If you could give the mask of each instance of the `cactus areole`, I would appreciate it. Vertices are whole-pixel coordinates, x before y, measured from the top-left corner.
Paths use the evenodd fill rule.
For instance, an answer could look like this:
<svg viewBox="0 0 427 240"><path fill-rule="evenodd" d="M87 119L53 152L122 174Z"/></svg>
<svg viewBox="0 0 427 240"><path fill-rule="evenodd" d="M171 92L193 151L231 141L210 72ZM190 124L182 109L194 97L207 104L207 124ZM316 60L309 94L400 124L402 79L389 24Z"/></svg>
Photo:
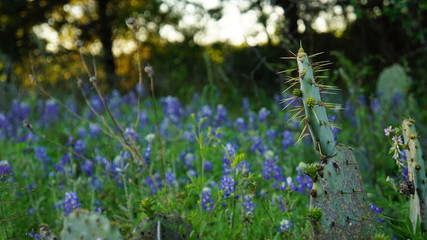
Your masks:
<svg viewBox="0 0 427 240"><path fill-rule="evenodd" d="M330 122L326 112L326 108L335 108L336 104L322 102L321 93L337 89L332 86L328 86L318 82L314 72L324 65L324 62L310 63L310 58L315 55L308 56L301 47L294 56L286 59L296 59L298 66L298 78L290 78L289 82L294 82L293 86L300 85L301 93L284 101L300 99L304 105L295 107L297 112L292 119L302 118L301 123L305 125L300 137L310 134L316 149L320 154L321 159L317 166L317 170L312 177L314 183L311 192L309 213L317 212L316 218L309 216L313 227L313 239L371 239L374 230L372 216L366 200L367 199L357 162L351 149L343 146L338 146L335 141ZM313 175L313 168L306 171ZM305 133L308 128L309 132Z"/></svg>

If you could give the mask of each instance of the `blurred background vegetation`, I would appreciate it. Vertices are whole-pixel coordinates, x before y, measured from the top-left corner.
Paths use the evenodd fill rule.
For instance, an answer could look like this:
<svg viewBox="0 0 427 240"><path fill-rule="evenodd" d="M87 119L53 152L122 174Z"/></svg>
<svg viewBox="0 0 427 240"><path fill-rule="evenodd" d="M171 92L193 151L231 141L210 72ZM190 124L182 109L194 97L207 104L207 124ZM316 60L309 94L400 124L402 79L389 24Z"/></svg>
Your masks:
<svg viewBox="0 0 427 240"><path fill-rule="evenodd" d="M244 0L51 0L22 0L8 1L2 0L0 6L0 111L5 109L15 97L24 95L33 90L29 77L32 63L41 83L57 95L75 92L78 78L87 79L75 43L79 39L82 43L87 62L95 62L99 78L106 92L115 89L123 93L133 88L138 80L138 56L143 67L150 63L155 73L155 85L158 96L175 95L188 102L195 92L200 93L212 90L219 98L240 101L241 97L261 100L270 97L284 89L282 76L276 73L292 65L279 57L290 56L289 50L296 51L301 40L307 53L326 52L320 59L330 59L336 63L331 68L330 76L336 85L346 90L344 94L364 95L371 99L378 94L377 84L381 71L396 63L401 65L412 83L409 91L422 107L426 107L427 66L427 1L413 0ZM127 23L128 18L134 19L137 27L134 31Z"/></svg>

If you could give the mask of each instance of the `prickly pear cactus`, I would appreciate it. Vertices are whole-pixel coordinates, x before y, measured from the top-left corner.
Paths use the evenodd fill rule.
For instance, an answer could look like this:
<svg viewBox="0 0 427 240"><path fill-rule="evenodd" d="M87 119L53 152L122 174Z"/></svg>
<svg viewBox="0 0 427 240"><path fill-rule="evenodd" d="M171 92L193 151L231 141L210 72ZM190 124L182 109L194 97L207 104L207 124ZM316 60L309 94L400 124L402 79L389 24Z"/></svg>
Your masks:
<svg viewBox="0 0 427 240"><path fill-rule="evenodd" d="M336 145L329 120L326 112L326 108L338 108L337 104L322 102L321 93L328 93L337 88L320 83L320 77L316 77L313 73L321 71L321 67L330 63L326 62L310 63L310 58L316 55L308 56L301 47L295 56L287 58L297 60L299 76L288 80L294 86L299 84L300 88L293 90L293 97L283 100L290 103L301 98L303 105L291 110L296 112L290 119L302 119L299 121L305 125L297 142L307 135L311 135L315 147L322 157L317 165L310 164L305 170L306 174L312 177L314 183L311 193L309 214L313 227L314 239L371 239L373 232L373 223L371 213L368 206L358 165L352 152L349 148Z"/></svg>
<svg viewBox="0 0 427 240"><path fill-rule="evenodd" d="M41 240L58 240L58 239L55 234L50 228L47 224L42 224L39 229L40 236Z"/></svg>
<svg viewBox="0 0 427 240"><path fill-rule="evenodd" d="M160 214L154 214L154 216L148 218L140 222L138 226L134 229L133 234L133 239L158 239L179 240L183 240L187 239L190 235L192 229L190 224L185 221L179 216L173 215L169 216Z"/></svg>
<svg viewBox="0 0 427 240"><path fill-rule="evenodd" d="M407 74L406 74L405 70L401 65L397 64L393 64L393 65L384 69L381 73L378 80L377 85L377 90L381 103L381 105L387 109L393 107L393 100L396 96L399 97L399 101L404 100L411 86L411 81Z"/></svg>
<svg viewBox="0 0 427 240"><path fill-rule="evenodd" d="M120 234L118 229L112 226L109 221L107 217L101 214L93 213L89 213L83 210L77 210L66 217L64 221L63 228L61 232L61 240L74 240L78 239L85 240L116 240L123 239Z"/></svg>
<svg viewBox="0 0 427 240"><path fill-rule="evenodd" d="M405 119L402 124L402 133L404 140L405 149L407 158L408 174L409 182L411 182L413 187L409 195L410 199L410 218L413 225L415 229L419 221L421 222L421 227L423 232L427 232L427 197L425 165L420 144L418 138L418 134L416 131L413 119Z"/></svg>

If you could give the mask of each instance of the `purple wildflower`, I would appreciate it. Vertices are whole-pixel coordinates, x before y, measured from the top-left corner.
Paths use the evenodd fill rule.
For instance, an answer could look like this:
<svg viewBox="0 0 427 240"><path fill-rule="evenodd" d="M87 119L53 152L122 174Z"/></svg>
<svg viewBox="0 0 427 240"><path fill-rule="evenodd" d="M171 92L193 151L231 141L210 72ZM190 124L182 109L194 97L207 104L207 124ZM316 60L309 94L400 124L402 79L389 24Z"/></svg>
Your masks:
<svg viewBox="0 0 427 240"><path fill-rule="evenodd" d="M288 221L290 220L284 219L280 222L280 225L278 229L279 232L285 232L290 230L290 226L291 228L294 224L295 223Z"/></svg>
<svg viewBox="0 0 427 240"><path fill-rule="evenodd" d="M242 131L246 131L248 127L243 118L240 117L235 120L235 124L238 130Z"/></svg>
<svg viewBox="0 0 427 240"><path fill-rule="evenodd" d="M243 203L242 206L243 206L245 211L245 215L248 215L253 214L256 206L253 201L253 195L245 195L243 199Z"/></svg>
<svg viewBox="0 0 427 240"><path fill-rule="evenodd" d="M176 182L176 175L174 171L170 170L168 170L167 172L166 170L165 176L165 180L166 184L170 186L175 184Z"/></svg>
<svg viewBox="0 0 427 240"><path fill-rule="evenodd" d="M8 176L13 174L12 168L7 160L4 160L0 161L0 181L7 178Z"/></svg>
<svg viewBox="0 0 427 240"><path fill-rule="evenodd" d="M226 123L227 123L228 119L227 115L228 115L227 111L223 105L220 104L217 106L215 118L215 122L217 126L220 126Z"/></svg>
<svg viewBox="0 0 427 240"><path fill-rule="evenodd" d="M234 192L235 182L233 178L229 176L223 176L221 180L220 187L221 190L223 190L224 199L228 197Z"/></svg>
<svg viewBox="0 0 427 240"><path fill-rule="evenodd" d="M59 116L59 109L60 111L58 104L52 99L50 99L46 101L42 114L42 118L45 124L54 122L58 120Z"/></svg>
<svg viewBox="0 0 427 240"><path fill-rule="evenodd" d="M134 129L132 128L126 128L124 134L126 140L132 143L135 143L137 140L139 136L138 135Z"/></svg>
<svg viewBox="0 0 427 240"><path fill-rule="evenodd" d="M201 202L202 208L208 212L212 211L214 208L214 202L211 196L211 188L207 187L203 188L201 196Z"/></svg>
<svg viewBox="0 0 427 240"><path fill-rule="evenodd" d="M179 100L175 97L167 96L167 97L161 100L164 110L164 115L168 118L174 123L178 123L181 118L184 115L184 111Z"/></svg>
<svg viewBox="0 0 427 240"><path fill-rule="evenodd" d="M97 124L91 123L89 125L89 133L92 138L94 138L98 137L101 132L101 130Z"/></svg>
<svg viewBox="0 0 427 240"><path fill-rule="evenodd" d="M79 198L75 192L70 191L65 193L64 201L60 204L60 206L64 211L64 216L66 216L70 214L73 210L78 209L81 205L80 201L79 203Z"/></svg>
<svg viewBox="0 0 427 240"><path fill-rule="evenodd" d="M92 176L93 174L93 165L91 161L86 160L80 167L81 170L88 176Z"/></svg>
<svg viewBox="0 0 427 240"><path fill-rule="evenodd" d="M282 145L283 149L286 149L294 144L294 141L292 132L285 130L287 131L282 132Z"/></svg>
<svg viewBox="0 0 427 240"><path fill-rule="evenodd" d="M258 113L258 119L260 123L265 122L265 121L270 114L272 112L267 109L263 107L263 108L260 109Z"/></svg>

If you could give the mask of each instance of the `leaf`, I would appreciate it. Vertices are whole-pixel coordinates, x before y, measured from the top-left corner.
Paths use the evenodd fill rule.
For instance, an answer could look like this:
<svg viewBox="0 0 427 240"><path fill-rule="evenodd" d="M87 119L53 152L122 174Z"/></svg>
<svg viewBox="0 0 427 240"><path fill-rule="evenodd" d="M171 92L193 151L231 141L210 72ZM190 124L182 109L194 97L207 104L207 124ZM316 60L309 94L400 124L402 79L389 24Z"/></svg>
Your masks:
<svg viewBox="0 0 427 240"><path fill-rule="evenodd" d="M242 161L245 156L245 154L243 153L241 153L237 155L236 156L231 164L232 167L235 168L236 168L237 165Z"/></svg>

